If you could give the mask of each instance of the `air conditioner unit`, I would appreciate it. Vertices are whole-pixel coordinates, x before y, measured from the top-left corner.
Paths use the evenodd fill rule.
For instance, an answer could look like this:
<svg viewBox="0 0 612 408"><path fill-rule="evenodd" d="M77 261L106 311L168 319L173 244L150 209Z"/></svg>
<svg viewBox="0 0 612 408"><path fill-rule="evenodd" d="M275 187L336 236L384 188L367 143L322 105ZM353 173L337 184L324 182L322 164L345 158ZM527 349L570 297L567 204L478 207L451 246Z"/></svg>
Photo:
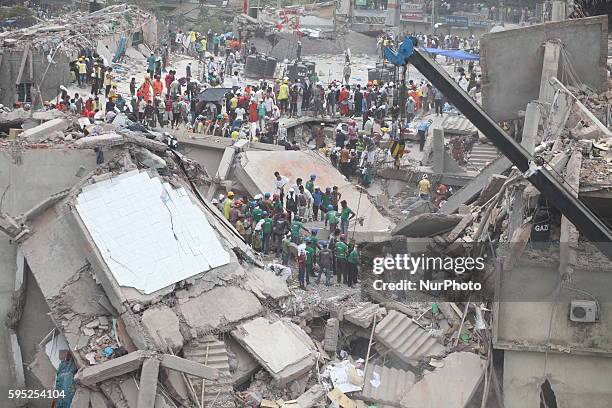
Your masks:
<svg viewBox="0 0 612 408"><path fill-rule="evenodd" d="M597 320L598 310L596 301L580 300L576 300L571 302L570 309L570 320L576 322L594 322Z"/></svg>

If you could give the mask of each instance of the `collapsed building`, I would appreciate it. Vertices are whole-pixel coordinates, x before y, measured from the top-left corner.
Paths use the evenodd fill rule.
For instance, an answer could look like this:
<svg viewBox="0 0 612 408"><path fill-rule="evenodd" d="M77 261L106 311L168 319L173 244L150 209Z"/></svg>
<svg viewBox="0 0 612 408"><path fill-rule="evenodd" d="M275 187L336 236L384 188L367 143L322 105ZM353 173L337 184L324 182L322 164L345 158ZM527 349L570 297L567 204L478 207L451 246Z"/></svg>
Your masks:
<svg viewBox="0 0 612 408"><path fill-rule="evenodd" d="M78 12L18 30L0 33L0 69L4 74L0 80L0 103L10 107L17 102L30 103L34 101L39 106L46 100L53 99L58 95L60 86L68 83L71 62L80 56L96 53L106 59L109 63L124 52L127 47L147 44L153 49L157 44L157 22L154 16L134 6L123 4L104 8L92 13ZM38 100L33 96L41 94Z"/></svg>

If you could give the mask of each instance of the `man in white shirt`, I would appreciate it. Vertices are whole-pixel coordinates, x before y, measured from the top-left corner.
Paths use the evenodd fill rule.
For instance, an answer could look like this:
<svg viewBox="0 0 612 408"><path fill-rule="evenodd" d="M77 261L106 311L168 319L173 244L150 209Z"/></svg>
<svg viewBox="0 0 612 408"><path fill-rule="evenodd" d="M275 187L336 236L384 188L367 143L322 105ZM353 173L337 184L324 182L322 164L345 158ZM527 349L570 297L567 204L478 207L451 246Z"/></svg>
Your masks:
<svg viewBox="0 0 612 408"><path fill-rule="evenodd" d="M289 179L285 176L281 176L279 172L277 170L274 174L275 179L274 182L275 190L274 188L274 193L279 195L281 202L285 201L284 200L284 187L289 183Z"/></svg>
<svg viewBox="0 0 612 408"><path fill-rule="evenodd" d="M237 120L244 121L245 108L239 107L235 109L236 117Z"/></svg>

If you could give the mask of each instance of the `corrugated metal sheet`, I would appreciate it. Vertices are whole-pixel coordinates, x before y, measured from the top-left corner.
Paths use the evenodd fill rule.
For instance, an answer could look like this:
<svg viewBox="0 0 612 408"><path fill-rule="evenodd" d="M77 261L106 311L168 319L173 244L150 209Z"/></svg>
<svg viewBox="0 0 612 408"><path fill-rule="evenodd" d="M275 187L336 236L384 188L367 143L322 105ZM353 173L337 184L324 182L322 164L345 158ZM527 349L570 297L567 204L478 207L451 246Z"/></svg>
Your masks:
<svg viewBox="0 0 612 408"><path fill-rule="evenodd" d="M363 302L357 306L346 311L345 311L343 315L344 319L356 325L361 327L366 328L370 327L373 321L374 315L379 311L380 307L378 304L374 304L370 302Z"/></svg>
<svg viewBox="0 0 612 408"><path fill-rule="evenodd" d="M414 362L422 357L442 354L445 350L444 346L438 343L435 338L430 336L428 332L423 329L416 324L407 316L392 309L388 314L381 322L377 324L375 331L375 336L378 341L390 350L391 353L406 363Z"/></svg>
<svg viewBox="0 0 612 408"><path fill-rule="evenodd" d="M361 397L366 402L391 406L400 407L400 402L402 398L411 388L415 382L415 376L412 372L378 365L370 364L367 369ZM373 380L376 384L377 377L381 383L376 388L372 383ZM374 376L375 372L378 376Z"/></svg>
<svg viewBox="0 0 612 408"><path fill-rule="evenodd" d="M185 358L219 370L221 375L220 379L216 381L202 380L192 376L188 376L190 380L193 384L198 398L202 392L202 385L204 385L204 406L209 406L215 400L215 406L224 407L235 407L234 399L232 395L232 379L229 366L229 359L226 348L225 343L212 336L206 336L205 338L196 343L191 344L185 347L183 351Z"/></svg>

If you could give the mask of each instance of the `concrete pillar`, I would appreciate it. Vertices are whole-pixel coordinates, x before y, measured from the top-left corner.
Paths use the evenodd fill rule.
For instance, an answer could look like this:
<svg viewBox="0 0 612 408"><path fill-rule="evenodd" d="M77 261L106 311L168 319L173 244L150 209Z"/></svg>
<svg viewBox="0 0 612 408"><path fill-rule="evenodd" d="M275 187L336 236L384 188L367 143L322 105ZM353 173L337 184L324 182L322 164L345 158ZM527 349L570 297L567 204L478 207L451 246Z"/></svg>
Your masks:
<svg viewBox="0 0 612 408"><path fill-rule="evenodd" d="M529 154L533 155L534 153L535 147L541 115L540 105L534 102L530 102L527 106L524 122L521 145L527 150Z"/></svg>
<svg viewBox="0 0 612 408"><path fill-rule="evenodd" d="M551 21L555 22L558 21L562 21L566 19L567 14L566 7L566 3L563 1L553 1L552 6L552 12Z"/></svg>
<svg viewBox="0 0 612 408"><path fill-rule="evenodd" d="M151 358L144 361L141 372L137 408L148 408L154 406L156 397L158 376L159 373L160 361L155 358Z"/></svg>
<svg viewBox="0 0 612 408"><path fill-rule="evenodd" d="M576 246L578 242L579 233L574 225L564 216L561 220L560 245L559 272L561 275L572 274L577 261ZM580 177L580 172L582 161L582 153L580 149L576 149L571 156L566 167L565 178L566 183L570 186L569 191L576 197L578 196Z"/></svg>
<svg viewBox="0 0 612 408"><path fill-rule="evenodd" d="M549 84L550 77L554 77L558 78L559 74L559 67L561 48L561 44L554 42L546 42L545 47L544 56L542 64L542 71L539 96L539 101L547 103L552 103L555 90L555 88Z"/></svg>
<svg viewBox="0 0 612 408"><path fill-rule="evenodd" d="M434 174L442 174L444 171L444 130L441 128L434 128L433 131L432 150L433 148L433 165L432 169Z"/></svg>

